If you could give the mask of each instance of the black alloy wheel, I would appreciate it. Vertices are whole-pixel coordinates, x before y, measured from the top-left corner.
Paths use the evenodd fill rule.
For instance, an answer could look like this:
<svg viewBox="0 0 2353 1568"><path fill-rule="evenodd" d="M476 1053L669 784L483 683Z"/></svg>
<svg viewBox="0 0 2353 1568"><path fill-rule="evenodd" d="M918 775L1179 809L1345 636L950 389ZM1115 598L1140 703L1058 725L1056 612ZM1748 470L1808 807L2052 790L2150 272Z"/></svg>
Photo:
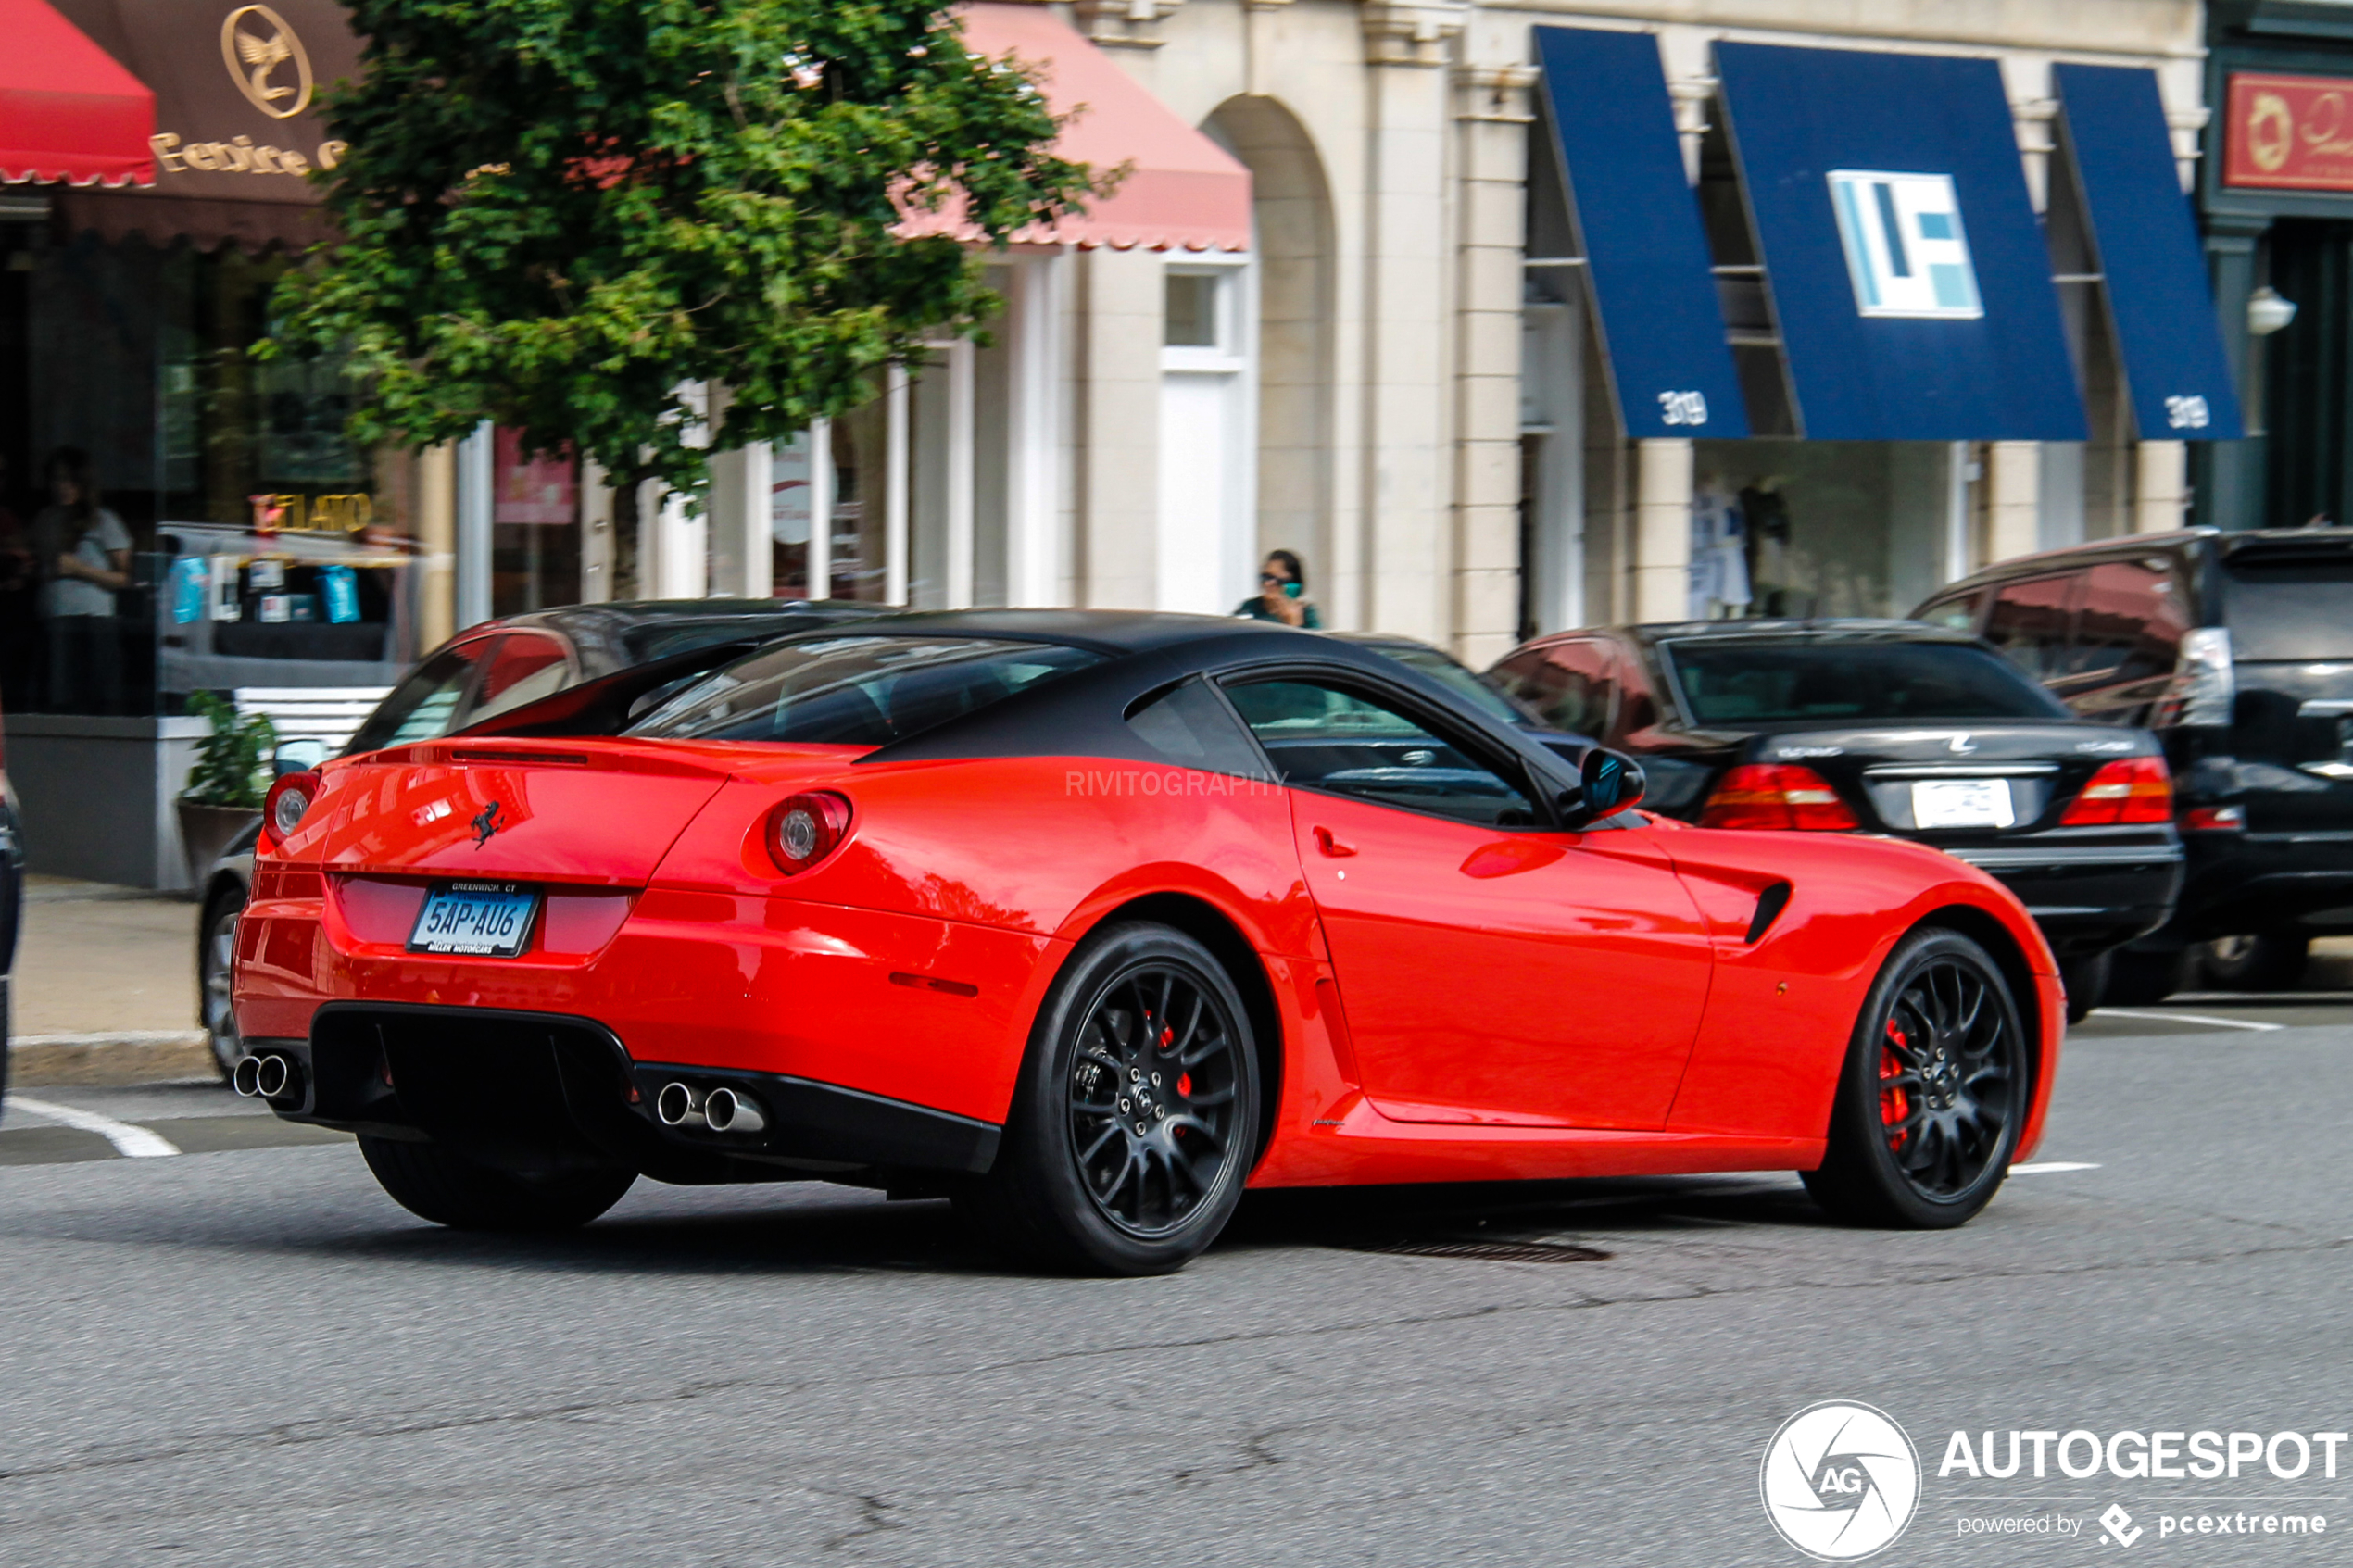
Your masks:
<svg viewBox="0 0 2353 1568"><path fill-rule="evenodd" d="M1083 1025L1069 1076L1070 1136L1082 1185L1102 1216L1131 1236L1154 1240L1171 1234L1217 1191L1220 1173L1235 1154L1239 1028L1219 997L1194 973L1176 963L1142 963L1125 971L1098 996Z"/></svg>
<svg viewBox="0 0 2353 1568"><path fill-rule="evenodd" d="M2031 1055L2018 1008L2006 978L1982 947L1959 933L1930 927L1910 935L1891 955L1865 1006L1842 1074L1824 1164L1805 1178L1818 1201L1841 1218L1869 1223L1940 1228L1962 1224L1984 1207L2006 1176L2027 1106Z"/></svg>
<svg viewBox="0 0 2353 1568"><path fill-rule="evenodd" d="M199 931L198 961L201 1015L217 1068L225 1083L232 1077L236 1062L245 1054L234 1015L232 993L235 934L244 901L240 894L220 896L207 908Z"/></svg>
<svg viewBox="0 0 2353 1568"><path fill-rule="evenodd" d="M1080 1272L1136 1275L1176 1270L1214 1241L1237 1206L1256 1143L1258 1090L1253 1037L1239 992L1218 959L1195 937L1164 925L1125 922L1089 937L1069 959L1037 1022L1000 1151L991 1172L960 1194L959 1203L996 1245L1018 1256Z"/></svg>

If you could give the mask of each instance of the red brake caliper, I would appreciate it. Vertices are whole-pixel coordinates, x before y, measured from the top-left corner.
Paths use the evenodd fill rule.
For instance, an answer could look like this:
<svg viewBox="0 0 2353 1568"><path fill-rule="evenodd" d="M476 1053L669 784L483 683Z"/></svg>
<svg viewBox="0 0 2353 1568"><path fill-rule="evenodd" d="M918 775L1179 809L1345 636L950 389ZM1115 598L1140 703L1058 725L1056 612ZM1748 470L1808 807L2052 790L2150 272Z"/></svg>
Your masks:
<svg viewBox="0 0 2353 1568"><path fill-rule="evenodd" d="M1883 1125L1892 1128L1899 1126L1908 1115L1909 1104L1907 1092L1903 1087L1882 1087L1880 1097L1880 1106ZM1895 1049L1883 1047L1879 1063L1879 1077L1884 1085L1903 1075L1904 1066ZM1886 1035L1894 1047L1906 1047L1909 1040L1894 1019L1886 1024ZM1891 1149L1900 1149L1908 1136L1908 1132L1897 1132L1890 1140Z"/></svg>

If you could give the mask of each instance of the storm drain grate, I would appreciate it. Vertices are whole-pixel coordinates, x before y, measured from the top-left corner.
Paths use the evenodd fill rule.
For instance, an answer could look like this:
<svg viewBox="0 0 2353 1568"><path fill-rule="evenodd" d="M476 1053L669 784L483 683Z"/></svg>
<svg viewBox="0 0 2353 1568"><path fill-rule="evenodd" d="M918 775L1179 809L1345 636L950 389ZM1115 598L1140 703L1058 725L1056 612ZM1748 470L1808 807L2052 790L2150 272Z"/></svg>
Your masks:
<svg viewBox="0 0 2353 1568"><path fill-rule="evenodd" d="M1354 1249L1383 1254L1497 1261L1554 1263L1608 1260L1612 1253L1590 1247L1566 1243L1484 1241L1409 1241L1364 1245Z"/></svg>

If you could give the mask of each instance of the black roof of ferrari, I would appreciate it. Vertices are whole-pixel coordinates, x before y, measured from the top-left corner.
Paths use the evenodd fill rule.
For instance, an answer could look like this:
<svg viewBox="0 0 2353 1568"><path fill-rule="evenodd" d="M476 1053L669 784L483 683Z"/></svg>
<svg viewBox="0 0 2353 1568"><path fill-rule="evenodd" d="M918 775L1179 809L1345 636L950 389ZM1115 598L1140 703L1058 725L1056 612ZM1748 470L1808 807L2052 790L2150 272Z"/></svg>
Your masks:
<svg viewBox="0 0 2353 1568"><path fill-rule="evenodd" d="M856 634L999 637L1063 643L1109 654L1154 652L1211 640L1264 639L1270 644L1308 636L1320 644L1321 638L1288 626L1238 617L1117 609L990 608L940 611L912 611L886 615L856 624Z"/></svg>

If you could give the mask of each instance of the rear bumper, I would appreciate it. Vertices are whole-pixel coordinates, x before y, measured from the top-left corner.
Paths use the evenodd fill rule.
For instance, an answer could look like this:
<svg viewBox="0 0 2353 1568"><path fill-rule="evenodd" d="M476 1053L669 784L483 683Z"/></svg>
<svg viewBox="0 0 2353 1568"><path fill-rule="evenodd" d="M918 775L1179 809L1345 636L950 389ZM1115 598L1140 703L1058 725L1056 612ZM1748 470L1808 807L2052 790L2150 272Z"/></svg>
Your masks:
<svg viewBox="0 0 2353 1568"><path fill-rule="evenodd" d="M253 1051L282 1051L297 1065L296 1083L273 1110L286 1120L386 1138L446 1143L492 1165L535 1170L619 1164L664 1181L691 1184L842 1175L858 1172L981 1173L993 1162L1000 1130L995 1124L837 1085L778 1073L634 1061L612 1031L590 1019L518 1010L369 1003L331 1003L318 1010L308 1039L248 1040ZM653 1111L661 1087L676 1081L704 1092L724 1085L757 1103L765 1124L756 1133L716 1133L704 1126L665 1127Z"/></svg>
<svg viewBox="0 0 2353 1568"><path fill-rule="evenodd" d="M2064 957L2108 949L2158 930L2171 915L2185 877L2184 851L2178 843L2149 846L2008 847L1994 848L1958 847L1946 851L1987 872L2018 897L2045 934L2055 953Z"/></svg>
<svg viewBox="0 0 2353 1568"><path fill-rule="evenodd" d="M2161 934L2164 938L2195 941L2285 927L2317 935L2353 932L2353 832L2214 833L2188 835L2188 875L2174 918Z"/></svg>

